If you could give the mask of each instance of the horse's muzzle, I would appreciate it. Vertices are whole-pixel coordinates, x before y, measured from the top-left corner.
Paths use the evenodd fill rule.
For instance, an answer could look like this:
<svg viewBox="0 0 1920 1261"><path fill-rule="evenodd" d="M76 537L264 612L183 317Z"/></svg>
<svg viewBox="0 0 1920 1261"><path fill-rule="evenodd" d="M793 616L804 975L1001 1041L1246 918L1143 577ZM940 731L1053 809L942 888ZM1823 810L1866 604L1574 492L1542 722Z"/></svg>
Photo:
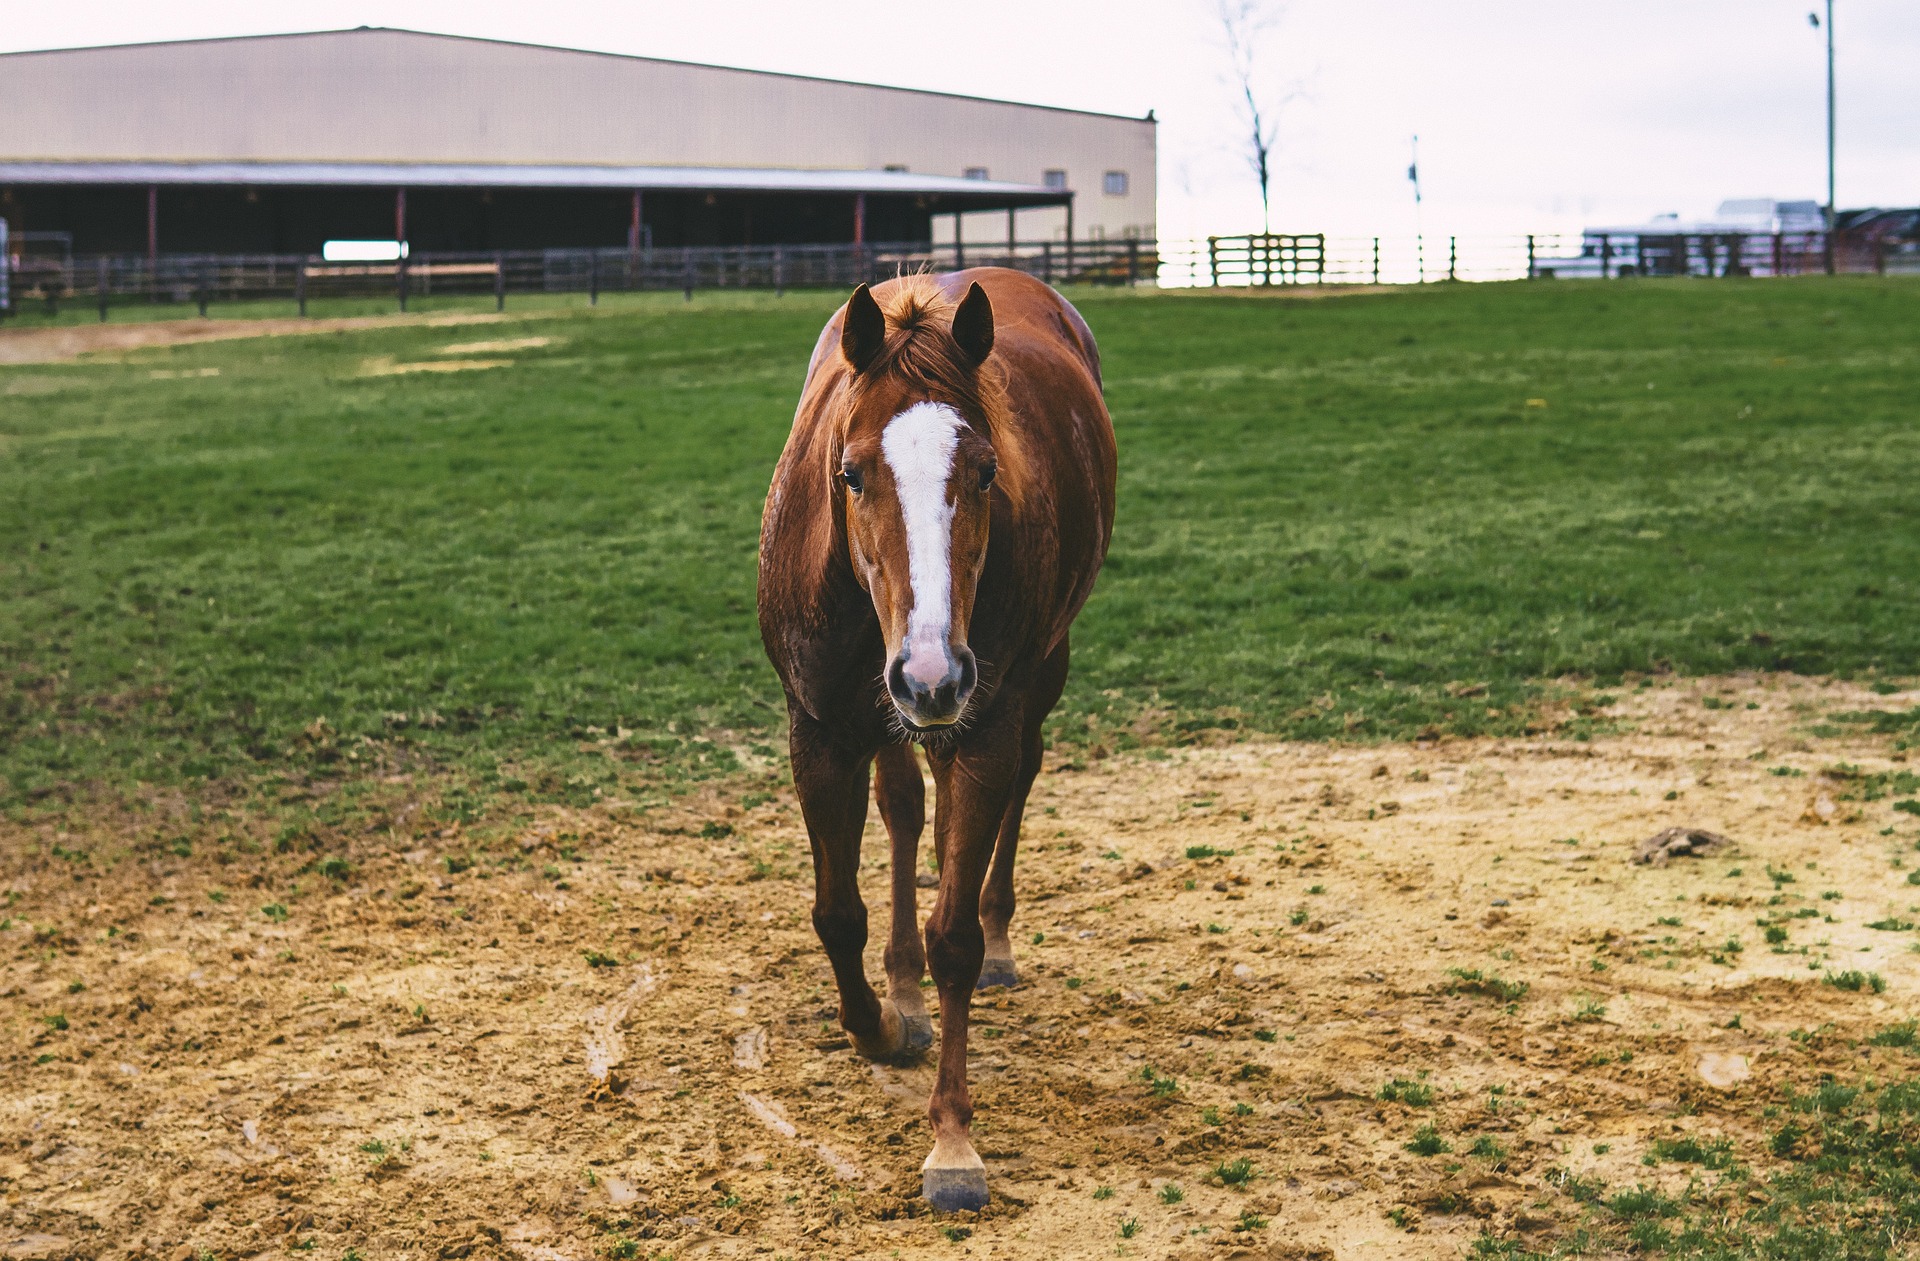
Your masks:
<svg viewBox="0 0 1920 1261"><path fill-rule="evenodd" d="M947 646L943 653L914 656L910 647L904 645L887 668L888 691L903 719L914 728L949 726L958 720L977 682L977 667L973 653L964 646Z"/></svg>

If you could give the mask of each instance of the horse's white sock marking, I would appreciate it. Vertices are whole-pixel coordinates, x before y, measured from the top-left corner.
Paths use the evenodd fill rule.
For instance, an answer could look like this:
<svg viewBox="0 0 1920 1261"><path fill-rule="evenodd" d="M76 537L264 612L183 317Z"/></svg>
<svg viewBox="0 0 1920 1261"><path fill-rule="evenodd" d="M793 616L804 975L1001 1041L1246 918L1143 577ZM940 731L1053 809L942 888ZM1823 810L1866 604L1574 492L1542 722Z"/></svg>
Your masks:
<svg viewBox="0 0 1920 1261"><path fill-rule="evenodd" d="M882 452L893 475L902 508L908 545L910 583L913 599L907 635L908 671L935 669L934 679L945 674L951 621L951 589L950 552L953 509L946 496L959 434L967 421L948 405L922 402L898 414L888 424L882 436Z"/></svg>

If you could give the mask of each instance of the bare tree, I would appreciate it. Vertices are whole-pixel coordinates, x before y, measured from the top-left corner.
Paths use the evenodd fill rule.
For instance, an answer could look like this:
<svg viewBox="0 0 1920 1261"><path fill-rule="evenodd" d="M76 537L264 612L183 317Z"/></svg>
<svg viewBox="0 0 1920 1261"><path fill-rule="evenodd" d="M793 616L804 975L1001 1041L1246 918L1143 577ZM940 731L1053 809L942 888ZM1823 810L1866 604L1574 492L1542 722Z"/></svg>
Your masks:
<svg viewBox="0 0 1920 1261"><path fill-rule="evenodd" d="M1259 184L1263 216L1263 232L1271 233L1270 203L1273 148L1276 140L1278 104L1270 109L1262 109L1262 94L1256 78L1264 66L1262 51L1264 36L1278 24L1283 9L1271 0L1215 0L1229 65L1230 85L1234 91L1243 132L1244 156Z"/></svg>

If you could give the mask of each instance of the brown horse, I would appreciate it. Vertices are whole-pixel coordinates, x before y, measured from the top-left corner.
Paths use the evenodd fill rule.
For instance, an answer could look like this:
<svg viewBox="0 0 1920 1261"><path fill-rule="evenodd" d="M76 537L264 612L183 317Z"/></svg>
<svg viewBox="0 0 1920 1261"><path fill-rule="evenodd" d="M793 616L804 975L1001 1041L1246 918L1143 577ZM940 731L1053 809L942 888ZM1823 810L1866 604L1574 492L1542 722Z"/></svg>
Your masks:
<svg viewBox="0 0 1920 1261"><path fill-rule="evenodd" d="M940 1007L939 1071L929 1108L935 1142L922 1170L924 1196L941 1209L976 1208L988 1202L985 1170L967 1135L972 1114L966 1070L970 994L977 988L1016 981L1008 928L1014 905L1012 871L1024 805L1042 758L1041 725L1065 687L1069 627L1091 590L1112 533L1116 454L1093 337L1076 310L1049 287L1015 270L979 269L861 286L827 324L815 348L793 428L772 481L760 538L759 613L764 645L787 693L793 778L810 836L815 875L813 921L837 979L841 1022L859 1053L878 1061L916 1053L933 1042L920 980L930 963ZM885 953L888 998L877 997L863 970L868 916L856 886L870 767L877 763L874 791L891 843L892 925ZM934 827L940 882L922 945L916 930L917 845L925 822L924 787L912 745L924 748L936 788Z"/></svg>

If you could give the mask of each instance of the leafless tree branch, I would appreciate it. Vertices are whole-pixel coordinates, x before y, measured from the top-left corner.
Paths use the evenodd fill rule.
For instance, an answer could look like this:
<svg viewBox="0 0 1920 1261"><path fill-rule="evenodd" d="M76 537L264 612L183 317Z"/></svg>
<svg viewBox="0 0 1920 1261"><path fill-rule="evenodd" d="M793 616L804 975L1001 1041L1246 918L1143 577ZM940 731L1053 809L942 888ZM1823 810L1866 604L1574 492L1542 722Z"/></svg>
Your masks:
<svg viewBox="0 0 1920 1261"><path fill-rule="evenodd" d="M1283 10L1271 0L1215 0L1227 58L1230 83L1234 91L1243 130L1244 156L1257 180L1262 201L1263 231L1271 232L1271 192L1272 156L1277 137L1277 106L1263 110L1258 77L1264 66L1262 51L1263 39L1279 23Z"/></svg>

